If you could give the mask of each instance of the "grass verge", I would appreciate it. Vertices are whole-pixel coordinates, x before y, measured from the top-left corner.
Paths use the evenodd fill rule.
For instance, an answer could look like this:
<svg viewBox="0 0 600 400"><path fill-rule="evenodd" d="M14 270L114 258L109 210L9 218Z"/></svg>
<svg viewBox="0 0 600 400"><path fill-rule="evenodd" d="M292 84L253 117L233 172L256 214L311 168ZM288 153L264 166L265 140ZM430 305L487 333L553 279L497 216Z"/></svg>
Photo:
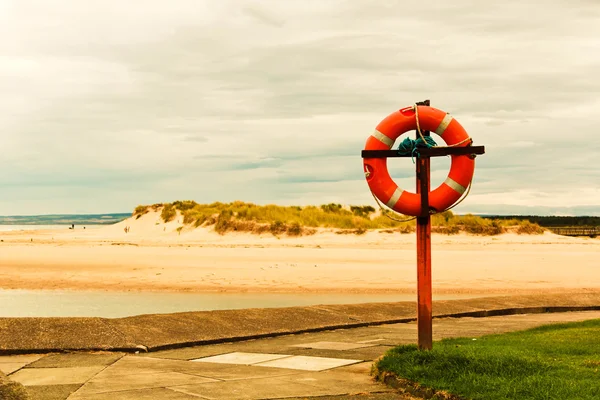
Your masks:
<svg viewBox="0 0 600 400"><path fill-rule="evenodd" d="M527 400L532 399L600 399L600 320L589 320L584 322L544 326L524 331L485 336L474 340L470 338L447 339L434 343L433 351L420 351L413 345L395 347L374 365L374 373L381 381L391 374L397 376L411 392L432 398L451 399L484 399L488 400L513 399Z"/></svg>

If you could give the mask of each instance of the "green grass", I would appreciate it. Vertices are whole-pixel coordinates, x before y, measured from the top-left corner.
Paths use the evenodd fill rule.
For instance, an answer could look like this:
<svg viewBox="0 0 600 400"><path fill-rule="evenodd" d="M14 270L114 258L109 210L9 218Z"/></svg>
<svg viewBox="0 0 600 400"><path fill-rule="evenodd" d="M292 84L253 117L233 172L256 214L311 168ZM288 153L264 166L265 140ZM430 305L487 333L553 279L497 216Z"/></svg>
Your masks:
<svg viewBox="0 0 600 400"><path fill-rule="evenodd" d="M469 338L447 339L434 343L433 351L418 351L415 345L403 346L392 349L373 368L379 377L391 372L401 378L417 383L421 386L475 400L525 399L600 399L600 320L589 320L584 322L544 326L530 330L482 337L475 340Z"/></svg>
<svg viewBox="0 0 600 400"><path fill-rule="evenodd" d="M163 221L168 222L174 219L178 210L183 217L183 224L197 226L213 226L218 233L237 231L260 233L270 232L277 235L282 234L296 236L314 233L316 228L332 228L345 231L345 233L364 234L367 230L378 229L388 232L410 233L415 231L415 221L401 222L392 220L383 215L376 214L375 208L368 206L354 206L344 207L339 204L332 203L319 206L289 206L267 205L263 206L242 202L201 204L189 200L163 204L155 204L151 206L137 206L133 214L137 219L151 210L160 211ZM486 219L469 214L462 216L455 215L450 211L432 215L432 231L447 234L456 234L462 232L480 235L497 235L511 229L519 233L542 233L544 229L527 221ZM410 218L400 216L400 220Z"/></svg>

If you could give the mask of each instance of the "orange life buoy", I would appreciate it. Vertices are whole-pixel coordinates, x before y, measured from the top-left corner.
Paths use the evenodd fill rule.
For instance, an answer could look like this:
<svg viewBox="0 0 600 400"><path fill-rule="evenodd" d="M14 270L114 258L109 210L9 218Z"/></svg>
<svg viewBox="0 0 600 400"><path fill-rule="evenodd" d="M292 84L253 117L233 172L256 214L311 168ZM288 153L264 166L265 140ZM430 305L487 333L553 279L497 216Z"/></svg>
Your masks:
<svg viewBox="0 0 600 400"><path fill-rule="evenodd" d="M387 167L387 158L365 158L363 162L365 175L369 186L373 194L382 202L392 209L404 215L416 216L421 215L421 195L400 189L390 176ZM458 201L471 182L474 172L474 159L468 155L452 155L450 171L446 180L438 187L429 193L429 207L434 211L443 211ZM392 113L379 123L374 132L367 140L364 150L388 150L392 148L396 139L403 133L417 129L416 110L411 106ZM471 145L471 141L465 129L451 116L445 112L428 106L417 106L420 129L436 133L445 141L448 146L462 147Z"/></svg>

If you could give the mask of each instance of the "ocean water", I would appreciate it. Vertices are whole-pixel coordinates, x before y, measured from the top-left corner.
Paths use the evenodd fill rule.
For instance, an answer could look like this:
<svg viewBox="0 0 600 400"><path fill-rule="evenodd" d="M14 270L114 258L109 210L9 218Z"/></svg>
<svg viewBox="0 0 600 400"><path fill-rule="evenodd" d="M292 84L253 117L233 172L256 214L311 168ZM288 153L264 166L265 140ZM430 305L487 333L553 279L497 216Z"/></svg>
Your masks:
<svg viewBox="0 0 600 400"><path fill-rule="evenodd" d="M112 318L146 314L229 309L286 307L325 304L350 304L380 302L416 301L416 294L270 294L248 293L181 293L135 292L99 292L36 290L10 290L0 289L0 317L103 317ZM433 295L434 300L461 299L479 297L484 295L453 295Z"/></svg>
<svg viewBox="0 0 600 400"><path fill-rule="evenodd" d="M68 230L72 225L0 225L0 232L17 231L45 230ZM89 229L96 229L101 227L105 225L85 225L86 230ZM74 230L83 230L83 226L76 225Z"/></svg>

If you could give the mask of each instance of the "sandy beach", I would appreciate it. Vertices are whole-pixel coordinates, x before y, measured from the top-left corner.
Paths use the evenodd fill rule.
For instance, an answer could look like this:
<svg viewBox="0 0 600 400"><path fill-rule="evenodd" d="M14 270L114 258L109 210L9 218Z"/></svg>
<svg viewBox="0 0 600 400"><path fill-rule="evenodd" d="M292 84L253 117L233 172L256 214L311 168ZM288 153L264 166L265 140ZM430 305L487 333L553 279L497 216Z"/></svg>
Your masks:
<svg viewBox="0 0 600 400"><path fill-rule="evenodd" d="M157 213L149 213L138 219L130 219L114 225L91 229L76 229L0 232L0 289L68 289L73 290L218 292L298 292L414 293L416 285L415 234L371 232L364 235L344 234L323 230L314 235L295 238L235 233L222 236L207 228L177 230L181 225L181 217L164 224ZM600 239L563 237L547 233L543 235L526 235L506 234L494 237L459 235L433 235L433 287L435 293L527 293L572 290L600 290Z"/></svg>

